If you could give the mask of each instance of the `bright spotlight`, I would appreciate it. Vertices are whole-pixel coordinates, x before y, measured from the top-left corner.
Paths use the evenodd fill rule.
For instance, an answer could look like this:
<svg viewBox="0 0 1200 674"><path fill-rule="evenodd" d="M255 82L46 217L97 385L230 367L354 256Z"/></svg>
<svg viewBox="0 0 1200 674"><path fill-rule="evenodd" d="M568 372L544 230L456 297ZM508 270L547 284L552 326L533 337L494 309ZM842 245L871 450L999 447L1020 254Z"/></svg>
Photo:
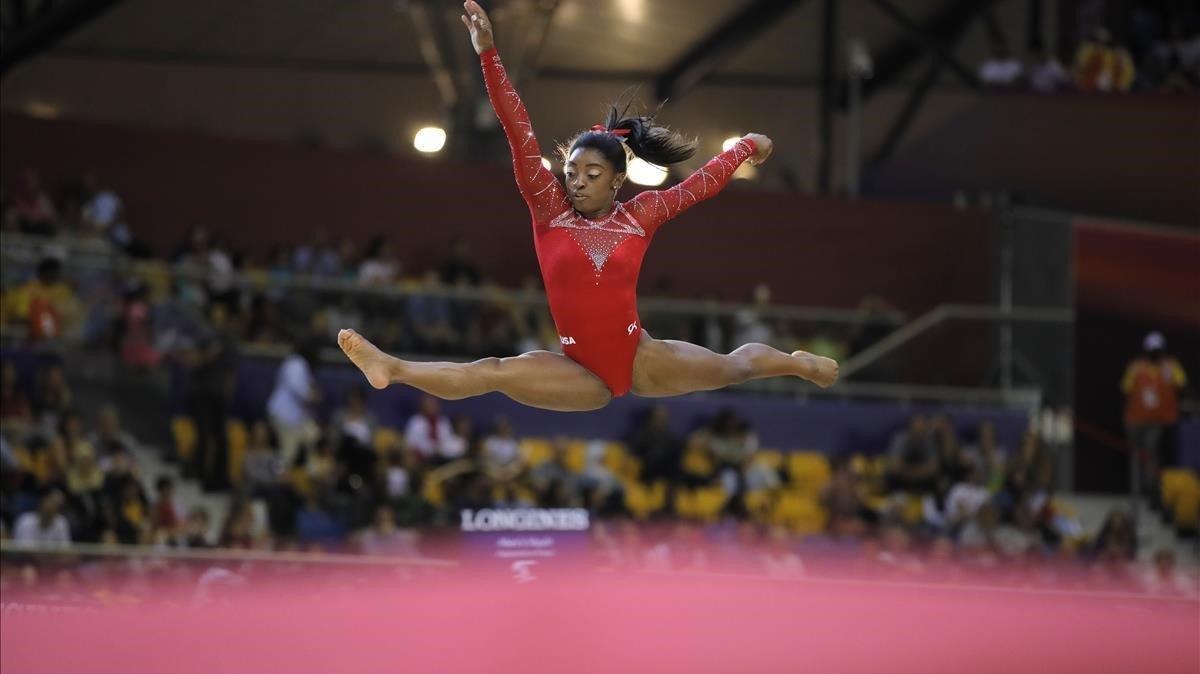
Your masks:
<svg viewBox="0 0 1200 674"><path fill-rule="evenodd" d="M668 173L667 169L656 165L651 164L639 158L635 158L627 164L627 174L630 180L636 184L648 186L655 186L660 185L666 180Z"/></svg>
<svg viewBox="0 0 1200 674"><path fill-rule="evenodd" d="M417 132L413 141L415 149L424 153L434 153L440 151L444 146L446 139L446 134L445 130L439 127L424 127Z"/></svg>
<svg viewBox="0 0 1200 674"><path fill-rule="evenodd" d="M741 137L731 137L724 140L722 144L722 151L727 151L734 147L737 142L741 140Z"/></svg>
<svg viewBox="0 0 1200 674"><path fill-rule="evenodd" d="M547 170L552 170L552 164L548 158L543 157L541 161L543 166Z"/></svg>

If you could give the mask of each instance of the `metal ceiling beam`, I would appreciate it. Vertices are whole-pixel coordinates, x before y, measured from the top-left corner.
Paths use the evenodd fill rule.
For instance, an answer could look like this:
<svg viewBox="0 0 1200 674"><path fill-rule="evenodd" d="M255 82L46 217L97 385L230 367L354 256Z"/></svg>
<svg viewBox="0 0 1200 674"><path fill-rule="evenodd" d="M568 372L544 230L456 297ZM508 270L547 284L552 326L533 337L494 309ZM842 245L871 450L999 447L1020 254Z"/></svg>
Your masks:
<svg viewBox="0 0 1200 674"><path fill-rule="evenodd" d="M692 46L684 56L671 66L656 80L655 93L659 100L678 99L704 80L713 75L720 66L774 23L806 0L751 0L743 9L711 33Z"/></svg>
<svg viewBox="0 0 1200 674"><path fill-rule="evenodd" d="M896 115L888 132L874 156L872 163L878 165L891 157L899 146L929 93L947 64L944 60L935 59L930 61L921 79L911 91L902 110ZM957 31L946 44L952 50L958 45L970 24L969 22L959 26Z"/></svg>
<svg viewBox="0 0 1200 674"><path fill-rule="evenodd" d="M886 0L871 0L878 8L904 28L907 33L876 56L874 76L863 83L862 94L864 101L894 83L905 72L928 53L953 71L967 87L979 90L980 85L974 73L955 58L945 46L969 24L980 12L995 4L996 0L954 0L948 3L924 24L918 24ZM842 106L844 110L847 103L843 95Z"/></svg>
<svg viewBox="0 0 1200 674"><path fill-rule="evenodd" d="M449 36L437 6L432 0L411 0L407 5L408 12L413 22L419 50L427 66L433 81L446 107L454 106L460 99L453 70Z"/></svg>
<svg viewBox="0 0 1200 674"><path fill-rule="evenodd" d="M4 38L0 51L0 77L5 76L11 68L53 46L76 30L118 4L122 0L44 0L36 6L35 11L29 12L29 3L19 0L9 0L6 14L12 19L4 28Z"/></svg>
<svg viewBox="0 0 1200 674"><path fill-rule="evenodd" d="M837 82L835 72L838 47L838 0L822 0L821 15L820 93L818 107L818 121L820 140L817 156L817 184L819 193L827 194L831 191L832 175L833 140L833 121Z"/></svg>

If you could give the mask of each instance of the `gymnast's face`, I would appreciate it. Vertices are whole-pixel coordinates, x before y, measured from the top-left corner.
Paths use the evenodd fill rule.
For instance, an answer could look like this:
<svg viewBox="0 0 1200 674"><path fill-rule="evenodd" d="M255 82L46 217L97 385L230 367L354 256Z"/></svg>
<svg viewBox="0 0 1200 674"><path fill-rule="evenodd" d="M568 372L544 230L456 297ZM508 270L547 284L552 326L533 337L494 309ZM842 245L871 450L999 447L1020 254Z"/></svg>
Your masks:
<svg viewBox="0 0 1200 674"><path fill-rule="evenodd" d="M595 217L604 215L611 209L617 193L625 177L625 173L616 172L613 165L595 148L577 148L570 153L564 165L564 181L568 197L576 211L587 217Z"/></svg>

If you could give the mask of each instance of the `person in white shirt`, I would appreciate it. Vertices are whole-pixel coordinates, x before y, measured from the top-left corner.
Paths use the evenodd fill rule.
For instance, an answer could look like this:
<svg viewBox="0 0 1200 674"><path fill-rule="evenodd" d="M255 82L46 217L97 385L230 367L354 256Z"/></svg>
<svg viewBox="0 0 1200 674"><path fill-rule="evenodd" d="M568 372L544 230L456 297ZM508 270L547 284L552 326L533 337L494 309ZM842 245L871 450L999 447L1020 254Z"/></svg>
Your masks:
<svg viewBox="0 0 1200 674"><path fill-rule="evenodd" d="M421 399L418 413L412 416L406 424L405 435L406 447L422 455L428 461L442 456L443 443L454 434L449 419L441 414L439 400L426 394Z"/></svg>
<svg viewBox="0 0 1200 674"><path fill-rule="evenodd" d="M1001 44L993 46L993 54L979 66L978 78L985 86L1000 87L1010 87L1019 85L1024 75L1024 66L1020 60L1011 54L1006 46Z"/></svg>
<svg viewBox="0 0 1200 674"><path fill-rule="evenodd" d="M67 548L71 543L71 538L69 524L65 516L60 513L64 500L62 493L54 489L42 497L37 510L24 513L16 520L13 539L18 547L44 547Z"/></svg>
<svg viewBox="0 0 1200 674"><path fill-rule="evenodd" d="M285 470L290 469L301 446L315 443L320 433L310 407L320 399L320 392L312 370L316 360L316 349L308 346L298 349L281 364L274 389L268 401L268 414L277 437L281 460Z"/></svg>
<svg viewBox="0 0 1200 674"><path fill-rule="evenodd" d="M483 450L484 460L487 466L492 469L503 469L512 465L519 460L519 446L510 422L504 416L497 417L491 434L486 437L483 442Z"/></svg>

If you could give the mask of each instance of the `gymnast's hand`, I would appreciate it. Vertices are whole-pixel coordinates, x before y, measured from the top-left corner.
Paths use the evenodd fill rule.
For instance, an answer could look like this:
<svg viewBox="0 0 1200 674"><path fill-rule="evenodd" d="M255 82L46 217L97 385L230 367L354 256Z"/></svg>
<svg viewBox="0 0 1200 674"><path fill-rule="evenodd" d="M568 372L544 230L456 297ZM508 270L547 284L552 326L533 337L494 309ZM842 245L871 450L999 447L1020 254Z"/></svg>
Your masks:
<svg viewBox="0 0 1200 674"><path fill-rule="evenodd" d="M743 136L744 139L752 141L756 148L756 152L748 161L753 165L760 165L769 157L773 150L773 143L767 136L755 133L750 133Z"/></svg>
<svg viewBox="0 0 1200 674"><path fill-rule="evenodd" d="M470 32L472 43L477 54L481 54L491 48L494 44L492 25L483 8L473 0L468 0L463 4L467 15L462 15L461 19Z"/></svg>

